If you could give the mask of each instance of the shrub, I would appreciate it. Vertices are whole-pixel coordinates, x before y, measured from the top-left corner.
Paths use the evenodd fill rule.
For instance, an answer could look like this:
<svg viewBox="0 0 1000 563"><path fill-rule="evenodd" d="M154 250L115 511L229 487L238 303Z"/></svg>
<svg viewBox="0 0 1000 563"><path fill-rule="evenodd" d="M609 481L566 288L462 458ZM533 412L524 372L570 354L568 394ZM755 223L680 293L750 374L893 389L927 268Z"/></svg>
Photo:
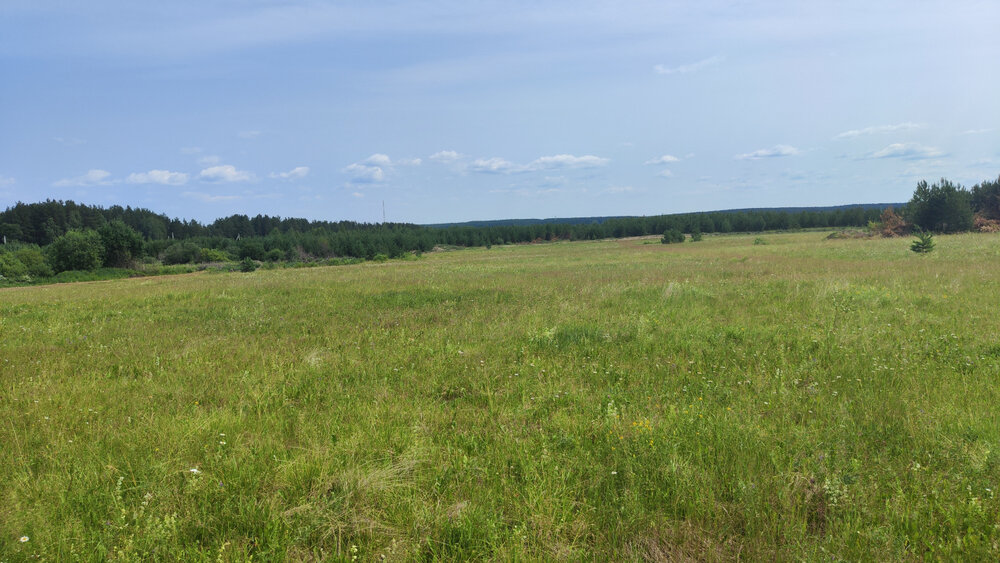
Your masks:
<svg viewBox="0 0 1000 563"><path fill-rule="evenodd" d="M34 245L22 248L14 252L17 259L27 267L29 275L33 277L52 277L54 273L51 267L46 260L45 256L41 250Z"/></svg>
<svg viewBox="0 0 1000 563"><path fill-rule="evenodd" d="M932 233L928 231L921 230L915 233L916 239L912 243L910 248L914 252L919 254L931 252L934 248L935 244Z"/></svg>
<svg viewBox="0 0 1000 563"><path fill-rule="evenodd" d="M663 244L680 243L684 242L685 238L684 234L680 230L673 228L664 232L660 242Z"/></svg>
<svg viewBox="0 0 1000 563"><path fill-rule="evenodd" d="M257 263L252 259L246 256L240 263L240 271L247 273L255 271L257 268Z"/></svg>
<svg viewBox="0 0 1000 563"><path fill-rule="evenodd" d="M693 242L703 241L703 236L701 230L697 230L691 233L690 241Z"/></svg>
<svg viewBox="0 0 1000 563"><path fill-rule="evenodd" d="M193 243L189 242L180 242L172 245L165 250L163 260L164 265L191 263L199 261L201 257L201 249Z"/></svg>
<svg viewBox="0 0 1000 563"><path fill-rule="evenodd" d="M200 257L202 262L226 262L232 260L229 254L222 250L210 248L200 248Z"/></svg>
<svg viewBox="0 0 1000 563"><path fill-rule="evenodd" d="M266 252L265 257L266 261L271 262L276 262L284 259L285 253L281 250L276 248L270 250Z"/></svg>
<svg viewBox="0 0 1000 563"><path fill-rule="evenodd" d="M104 248L99 234L92 230L72 230L55 239L47 248L49 262L56 273L72 270L94 270L100 267L104 254Z"/></svg>
<svg viewBox="0 0 1000 563"><path fill-rule="evenodd" d="M25 279L28 275L28 268L12 253L5 252L0 254L0 277L12 280L19 281Z"/></svg>
<svg viewBox="0 0 1000 563"><path fill-rule="evenodd" d="M143 240L137 232L120 220L115 220L101 226L98 230L104 249L103 258L103 264L108 267L115 267L122 268L127 267L142 254Z"/></svg>
<svg viewBox="0 0 1000 563"><path fill-rule="evenodd" d="M756 245L766 245L768 241L760 237L758 237L754 239L753 244Z"/></svg>

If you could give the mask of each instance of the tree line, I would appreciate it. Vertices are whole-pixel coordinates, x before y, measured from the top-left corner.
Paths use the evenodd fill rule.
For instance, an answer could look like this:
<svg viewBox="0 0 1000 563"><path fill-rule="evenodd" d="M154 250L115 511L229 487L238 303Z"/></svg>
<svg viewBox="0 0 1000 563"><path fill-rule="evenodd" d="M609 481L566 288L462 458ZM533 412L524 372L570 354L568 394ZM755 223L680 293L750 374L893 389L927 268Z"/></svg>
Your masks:
<svg viewBox="0 0 1000 563"><path fill-rule="evenodd" d="M559 240L589 240L675 233L723 233L816 228L850 228L879 223L883 209L861 206L822 210L745 210L608 218L603 221L434 227L403 223L362 223L351 221L319 221L263 215L236 214L207 223L173 218L144 208L91 206L70 201L48 200L37 203L17 203L0 213L0 275L10 279L51 276L62 271L128 267L139 262L177 264L241 260L302 262L334 258L376 259L429 251L438 246L472 247ZM968 190L946 180L930 185L921 181L903 212L911 224L941 233L972 229L974 221L1000 221L1000 178L992 182L984 182Z"/></svg>

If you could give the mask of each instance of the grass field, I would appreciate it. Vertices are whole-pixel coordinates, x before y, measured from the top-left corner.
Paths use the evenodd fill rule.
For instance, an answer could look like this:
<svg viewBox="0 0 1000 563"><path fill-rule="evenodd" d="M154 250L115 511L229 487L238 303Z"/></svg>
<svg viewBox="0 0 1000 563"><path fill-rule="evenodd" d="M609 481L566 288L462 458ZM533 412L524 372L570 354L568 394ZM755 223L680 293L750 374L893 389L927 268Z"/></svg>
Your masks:
<svg viewBox="0 0 1000 563"><path fill-rule="evenodd" d="M705 237L704 242L669 245L632 240L510 246L429 254L421 260L323 268L173 276L0 290L0 561L165 560L200 561L484 559L517 560L902 560L1000 559L1000 235L943 235L931 255L913 255L905 239L829 240L817 232L767 235Z"/></svg>

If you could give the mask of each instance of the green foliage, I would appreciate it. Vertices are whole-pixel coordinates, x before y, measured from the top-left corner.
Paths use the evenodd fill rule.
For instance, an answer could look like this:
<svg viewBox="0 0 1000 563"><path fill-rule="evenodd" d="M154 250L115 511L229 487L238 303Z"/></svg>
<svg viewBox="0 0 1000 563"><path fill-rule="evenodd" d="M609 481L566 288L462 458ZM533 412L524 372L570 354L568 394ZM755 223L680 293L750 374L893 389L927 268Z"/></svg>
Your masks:
<svg viewBox="0 0 1000 563"><path fill-rule="evenodd" d="M972 230L973 222L972 197L969 191L960 186L942 178L940 182L929 186L926 181L920 181L907 208L908 219L921 229L935 232L948 233Z"/></svg>
<svg viewBox="0 0 1000 563"><path fill-rule="evenodd" d="M665 231L661 239L661 244L683 243L685 239L684 233L677 229L670 229Z"/></svg>
<svg viewBox="0 0 1000 563"><path fill-rule="evenodd" d="M165 249L162 260L165 265L195 263L201 261L201 249L196 243L186 241L173 244Z"/></svg>
<svg viewBox="0 0 1000 563"><path fill-rule="evenodd" d="M72 270L92 270L100 268L104 254L104 249L100 235L96 231L88 230L72 230L54 240L47 248L48 262L56 273Z"/></svg>
<svg viewBox="0 0 1000 563"><path fill-rule="evenodd" d="M995 220L1000 220L1000 176L998 179L993 181L985 181L974 186L971 191L971 201L974 212L981 214L984 218Z"/></svg>
<svg viewBox="0 0 1000 563"><path fill-rule="evenodd" d="M912 243L910 247L913 252L918 253L929 253L934 249L935 245L933 234L929 231L924 231L920 230L920 231L915 232L916 239Z"/></svg>
<svg viewBox="0 0 1000 563"><path fill-rule="evenodd" d="M691 233L690 241L693 242L698 242L703 240L703 235L701 231L700 230L696 230Z"/></svg>
<svg viewBox="0 0 1000 563"><path fill-rule="evenodd" d="M141 256L143 243L140 235L133 229L120 220L113 220L101 226L98 230L104 249L103 264L108 267L124 268L132 264L134 260Z"/></svg>
<svg viewBox="0 0 1000 563"><path fill-rule="evenodd" d="M265 260L269 262L277 262L285 258L285 253L280 249L275 248L266 252L265 256Z"/></svg>
<svg viewBox="0 0 1000 563"><path fill-rule="evenodd" d="M49 277L55 274L46 260L45 254L37 246L31 245L17 249L14 253L18 260L26 266L31 277Z"/></svg>
<svg viewBox="0 0 1000 563"><path fill-rule="evenodd" d="M254 272L257 268L257 264L252 258L246 257L239 263L240 271L245 273Z"/></svg>
<svg viewBox="0 0 1000 563"><path fill-rule="evenodd" d="M200 248L200 257L202 262L227 262L232 260L229 254L223 250L211 248Z"/></svg>
<svg viewBox="0 0 1000 563"><path fill-rule="evenodd" d="M23 280L28 274L28 268L16 257L14 253L6 252L0 253L0 278L4 278L8 280L17 281Z"/></svg>
<svg viewBox="0 0 1000 563"><path fill-rule="evenodd" d="M753 245L768 245L767 241L764 238L758 237L753 240Z"/></svg>

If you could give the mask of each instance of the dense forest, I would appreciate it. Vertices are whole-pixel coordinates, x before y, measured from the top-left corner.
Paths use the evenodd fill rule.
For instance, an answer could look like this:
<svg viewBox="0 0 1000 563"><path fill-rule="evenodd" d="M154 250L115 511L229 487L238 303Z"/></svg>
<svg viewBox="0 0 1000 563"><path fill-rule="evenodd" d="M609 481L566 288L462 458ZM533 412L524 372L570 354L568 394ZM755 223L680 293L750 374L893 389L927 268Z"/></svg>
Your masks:
<svg viewBox="0 0 1000 563"><path fill-rule="evenodd" d="M266 216L234 215L206 224L191 220L173 219L146 209L116 206L105 208L66 201L49 200L38 203L18 203L0 213L0 275L10 279L44 277L68 270L90 270L102 267L128 267L140 263L178 264L246 260L265 262L303 262L334 258L374 259L429 251L438 245L467 247L560 240L587 240L673 233L719 233L826 228L865 227L879 222L883 210L877 207L857 206L819 210L745 210L597 219L585 221L438 227L399 223L368 224L349 221L334 222ZM974 220L988 221L1000 219L1000 179L975 185L971 191L944 180L931 186L922 181L902 213L912 225L941 233L972 229Z"/></svg>

